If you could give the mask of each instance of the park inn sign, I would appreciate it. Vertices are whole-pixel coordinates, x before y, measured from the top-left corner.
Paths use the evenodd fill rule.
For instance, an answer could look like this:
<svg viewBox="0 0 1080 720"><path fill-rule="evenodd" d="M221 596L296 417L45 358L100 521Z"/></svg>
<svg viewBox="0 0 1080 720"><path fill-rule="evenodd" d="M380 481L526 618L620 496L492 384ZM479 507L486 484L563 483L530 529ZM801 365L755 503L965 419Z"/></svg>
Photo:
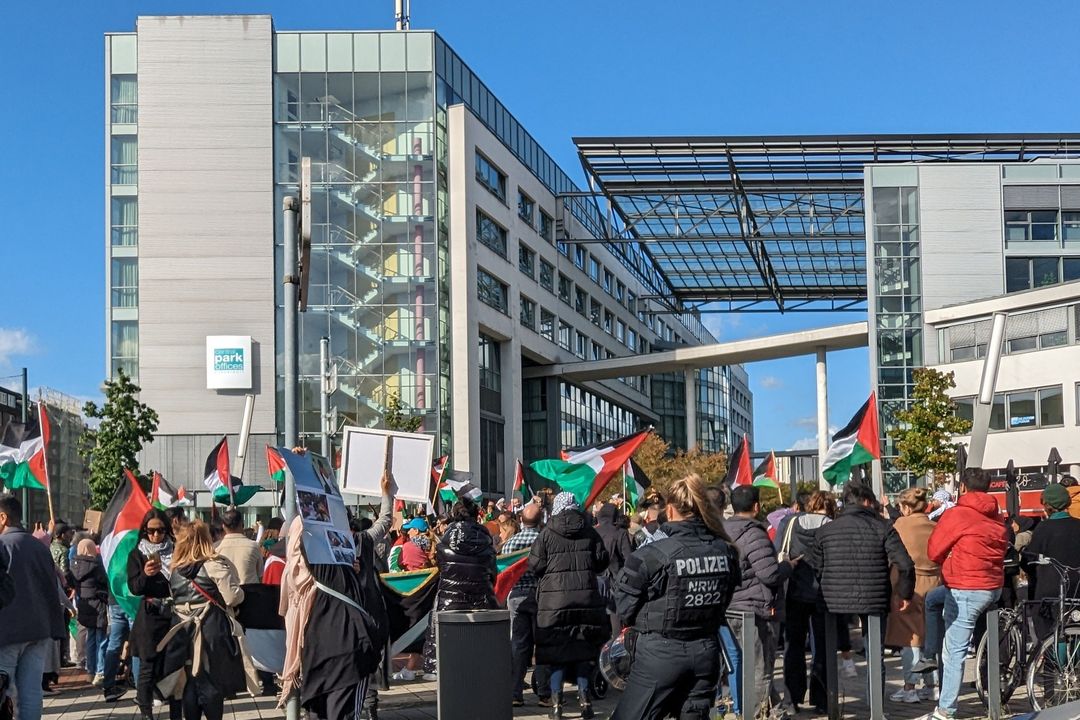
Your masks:
<svg viewBox="0 0 1080 720"><path fill-rule="evenodd" d="M252 344L250 336L207 336L206 341L207 363L207 389L232 389L249 390L252 386Z"/></svg>

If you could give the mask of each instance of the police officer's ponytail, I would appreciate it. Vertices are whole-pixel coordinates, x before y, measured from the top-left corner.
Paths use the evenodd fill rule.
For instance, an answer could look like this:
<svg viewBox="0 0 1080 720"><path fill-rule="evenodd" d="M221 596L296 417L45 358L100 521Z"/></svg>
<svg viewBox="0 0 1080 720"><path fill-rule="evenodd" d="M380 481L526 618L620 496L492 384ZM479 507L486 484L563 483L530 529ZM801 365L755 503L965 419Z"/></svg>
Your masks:
<svg viewBox="0 0 1080 720"><path fill-rule="evenodd" d="M680 515L697 517L701 519L713 534L731 543L731 539L725 531L720 510L716 503L711 502L707 494L707 486L698 474L695 473L673 483L668 492L667 499L668 505L674 507Z"/></svg>

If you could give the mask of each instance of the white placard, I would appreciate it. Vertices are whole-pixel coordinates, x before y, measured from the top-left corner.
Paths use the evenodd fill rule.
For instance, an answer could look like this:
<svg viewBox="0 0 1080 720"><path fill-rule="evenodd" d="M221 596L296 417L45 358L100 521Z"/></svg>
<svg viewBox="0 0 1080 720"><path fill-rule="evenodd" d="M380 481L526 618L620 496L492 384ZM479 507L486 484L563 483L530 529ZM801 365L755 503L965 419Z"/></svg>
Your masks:
<svg viewBox="0 0 1080 720"><path fill-rule="evenodd" d="M252 336L206 336L207 378L207 389L235 389L250 390L252 386Z"/></svg>
<svg viewBox="0 0 1080 720"><path fill-rule="evenodd" d="M353 564L356 552L349 526L347 513L331 464L325 457L311 453L299 455L286 448L278 448L289 472L293 475L296 489L297 511L303 523L303 543L308 562L312 564Z"/></svg>
<svg viewBox="0 0 1080 720"><path fill-rule="evenodd" d="M431 435L351 427L344 427L343 432L342 489L348 492L377 497L381 496L381 481L387 453L387 438L392 439L391 471L397 488L396 495L398 499L420 502L431 501L431 486L434 439Z"/></svg>

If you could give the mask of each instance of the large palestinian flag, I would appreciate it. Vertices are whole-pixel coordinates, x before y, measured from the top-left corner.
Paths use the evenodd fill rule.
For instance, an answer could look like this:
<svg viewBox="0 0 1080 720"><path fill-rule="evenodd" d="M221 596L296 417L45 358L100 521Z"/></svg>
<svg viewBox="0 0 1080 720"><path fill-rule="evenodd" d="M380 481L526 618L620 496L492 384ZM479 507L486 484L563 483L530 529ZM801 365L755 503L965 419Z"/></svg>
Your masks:
<svg viewBox="0 0 1080 720"><path fill-rule="evenodd" d="M739 444L728 459L728 468L725 481L728 486L733 488L739 485L749 485L753 484L754 477L751 470L750 459L750 449L747 436L744 434Z"/></svg>
<svg viewBox="0 0 1080 720"><path fill-rule="evenodd" d="M833 440L822 463L822 475L831 485L846 482L850 476L852 468L881 458L879 425L875 392L869 398L845 427L833 436Z"/></svg>
<svg viewBox="0 0 1080 720"><path fill-rule="evenodd" d="M760 463L753 473L753 485L760 487L770 487L775 489L779 489L777 477L776 461L774 452L770 451L769 455Z"/></svg>
<svg viewBox="0 0 1080 720"><path fill-rule="evenodd" d="M227 437L223 437L213 448L206 459L204 470L204 484L216 497L218 490L224 490L228 495L228 484L230 480L230 458L227 441Z"/></svg>
<svg viewBox="0 0 1080 720"><path fill-rule="evenodd" d="M145 515L151 509L151 505L132 473L125 469L124 478L109 504L102 518L100 552L109 580L110 590L116 601L129 617L134 619L140 598L131 594L128 587L127 564L131 552L138 544L138 530Z"/></svg>
<svg viewBox="0 0 1080 720"><path fill-rule="evenodd" d="M48 485L45 461L45 453L49 440L50 430L44 404L38 402L38 418L29 418L26 424L12 421L0 426L0 481L10 490L25 488L46 490Z"/></svg>
<svg viewBox="0 0 1080 720"><path fill-rule="evenodd" d="M644 430L632 435L580 449L572 449L563 452L563 459L551 459L535 461L527 468L526 481L533 493L549 488L556 492L568 491L573 493L582 507L589 507L603 490L611 479L622 471L625 464L649 434L650 430Z"/></svg>

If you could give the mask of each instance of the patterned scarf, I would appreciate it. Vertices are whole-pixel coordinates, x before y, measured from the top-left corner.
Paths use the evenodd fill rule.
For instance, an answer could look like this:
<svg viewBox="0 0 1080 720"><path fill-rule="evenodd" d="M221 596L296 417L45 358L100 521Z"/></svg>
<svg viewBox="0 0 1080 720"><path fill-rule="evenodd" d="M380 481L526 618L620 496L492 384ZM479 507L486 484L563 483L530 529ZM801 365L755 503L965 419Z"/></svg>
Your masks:
<svg viewBox="0 0 1080 720"><path fill-rule="evenodd" d="M556 516L568 509L578 509L578 503L575 495L570 492L560 492L553 501L552 516Z"/></svg>
<svg viewBox="0 0 1080 720"><path fill-rule="evenodd" d="M429 552L431 545L430 539L424 535L419 535L410 539L411 541L421 549L425 553Z"/></svg>
<svg viewBox="0 0 1080 720"><path fill-rule="evenodd" d="M161 572L168 580L170 577L170 572L171 560L174 549L173 541L168 539L161 543L151 543L147 538L139 541L138 548L139 552L145 557L149 558L152 554L157 553L160 558L161 564Z"/></svg>

